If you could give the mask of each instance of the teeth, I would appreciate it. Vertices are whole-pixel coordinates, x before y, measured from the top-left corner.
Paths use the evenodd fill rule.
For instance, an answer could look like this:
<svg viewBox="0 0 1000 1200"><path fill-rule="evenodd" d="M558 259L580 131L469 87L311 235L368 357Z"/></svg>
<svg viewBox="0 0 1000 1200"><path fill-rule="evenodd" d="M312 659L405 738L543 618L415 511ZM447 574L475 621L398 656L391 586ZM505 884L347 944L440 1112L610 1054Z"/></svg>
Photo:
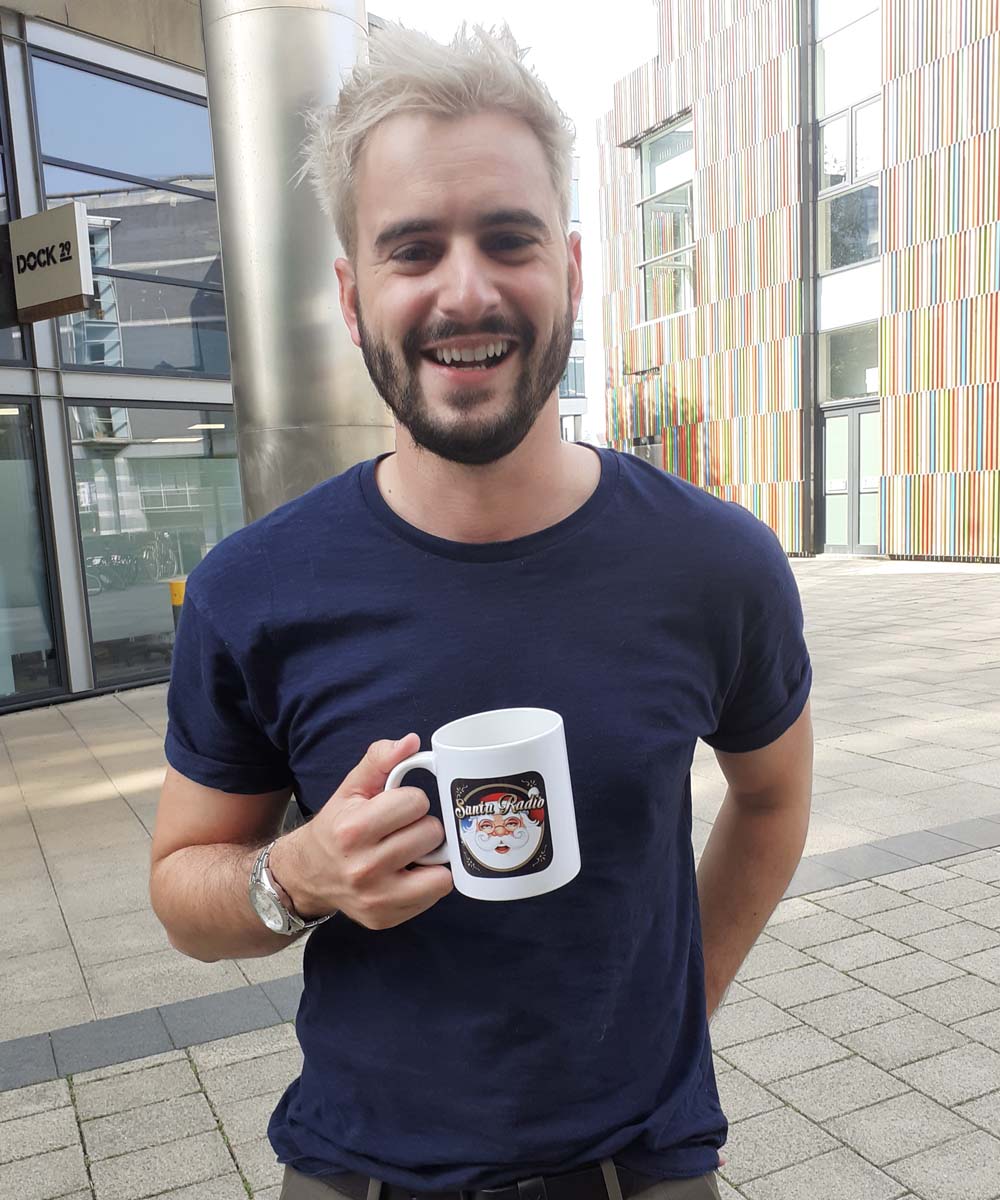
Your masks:
<svg viewBox="0 0 1000 1200"><path fill-rule="evenodd" d="M435 348L435 355L438 362L448 365L459 362L466 363L478 363L490 358L498 358L505 354L510 344L504 340L483 345L473 349L467 348Z"/></svg>

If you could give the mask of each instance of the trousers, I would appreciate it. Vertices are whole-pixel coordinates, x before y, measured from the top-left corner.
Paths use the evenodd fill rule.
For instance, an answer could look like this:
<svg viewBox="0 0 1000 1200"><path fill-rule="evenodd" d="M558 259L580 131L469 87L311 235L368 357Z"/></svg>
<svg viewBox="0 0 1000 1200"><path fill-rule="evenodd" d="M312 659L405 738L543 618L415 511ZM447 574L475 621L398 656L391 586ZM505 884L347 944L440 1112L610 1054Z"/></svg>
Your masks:
<svg viewBox="0 0 1000 1200"><path fill-rule="evenodd" d="M680 1180L663 1180L636 1194L633 1200L721 1200L715 1171L696 1178ZM321 1180L308 1177L286 1165L279 1200L350 1200L345 1195Z"/></svg>

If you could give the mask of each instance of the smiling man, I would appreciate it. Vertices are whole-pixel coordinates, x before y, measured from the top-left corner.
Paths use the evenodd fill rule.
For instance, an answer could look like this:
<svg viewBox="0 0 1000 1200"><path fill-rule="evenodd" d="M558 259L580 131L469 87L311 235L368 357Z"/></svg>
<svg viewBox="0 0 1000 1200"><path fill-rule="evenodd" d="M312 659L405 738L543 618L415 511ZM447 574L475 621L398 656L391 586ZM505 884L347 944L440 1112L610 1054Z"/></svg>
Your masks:
<svg viewBox="0 0 1000 1200"><path fill-rule="evenodd" d="M152 847L151 899L174 947L205 962L273 954L310 929L297 1027L304 1069L279 1100L267 1132L285 1171L280 1200L623 1200L710 1200L719 1196L716 1172L727 1129L713 1075L709 1020L791 878L806 837L811 779L810 669L796 584L776 537L754 517L630 456L560 440L558 389L581 296L580 237L568 233L572 129L507 32L462 31L450 46L389 26L344 86L338 106L314 118L311 176L346 250L336 265L343 316L396 423L397 450L331 479L222 542L191 575L173 656L165 780ZM385 791L388 773L450 719L518 705L558 710L565 726L583 867L570 885L533 899L491 905L455 893L447 866L415 866L444 836L421 780ZM486 870L502 871L549 836L537 781L525 780L524 809L499 791L472 805L464 837ZM696 875L691 838L690 764L699 737L713 747L730 786ZM307 821L280 837L282 813L293 794Z"/></svg>

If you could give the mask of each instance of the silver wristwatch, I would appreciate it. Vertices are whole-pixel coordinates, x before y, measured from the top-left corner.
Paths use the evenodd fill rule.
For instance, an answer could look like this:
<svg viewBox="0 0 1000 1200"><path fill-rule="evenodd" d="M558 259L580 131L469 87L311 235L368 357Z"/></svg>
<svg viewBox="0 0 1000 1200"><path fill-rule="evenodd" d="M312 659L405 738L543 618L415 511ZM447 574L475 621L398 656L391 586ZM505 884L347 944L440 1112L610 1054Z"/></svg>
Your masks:
<svg viewBox="0 0 1000 1200"><path fill-rule="evenodd" d="M276 841L272 841L258 855L251 873L249 883L249 897L251 905L264 924L273 932L289 936L304 930L310 929L331 918L332 913L307 922L296 914L287 893L276 884L268 869L269 854Z"/></svg>

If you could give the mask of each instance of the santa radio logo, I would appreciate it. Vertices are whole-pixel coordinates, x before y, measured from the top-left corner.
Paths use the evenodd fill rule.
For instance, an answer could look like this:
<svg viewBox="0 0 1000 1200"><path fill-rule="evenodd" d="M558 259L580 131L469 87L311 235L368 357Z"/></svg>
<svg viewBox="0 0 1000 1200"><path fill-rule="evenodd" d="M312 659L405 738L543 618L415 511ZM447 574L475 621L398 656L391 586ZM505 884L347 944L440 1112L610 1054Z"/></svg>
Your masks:
<svg viewBox="0 0 1000 1200"><path fill-rule="evenodd" d="M552 860L551 832L546 801L544 779L536 773L486 780L454 780L451 787L455 821L462 852L463 865L469 874L488 877L528 875L544 870Z"/></svg>

